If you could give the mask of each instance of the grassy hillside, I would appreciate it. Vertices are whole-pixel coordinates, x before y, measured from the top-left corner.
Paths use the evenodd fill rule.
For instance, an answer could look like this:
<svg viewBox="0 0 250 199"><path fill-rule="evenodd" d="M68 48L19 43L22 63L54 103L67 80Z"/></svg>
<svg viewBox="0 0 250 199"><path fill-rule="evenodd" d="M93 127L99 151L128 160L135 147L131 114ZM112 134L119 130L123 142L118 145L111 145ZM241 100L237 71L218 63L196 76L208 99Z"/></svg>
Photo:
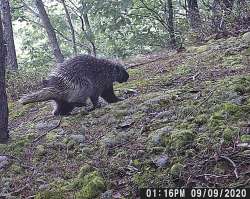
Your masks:
<svg viewBox="0 0 250 199"><path fill-rule="evenodd" d="M201 46L186 47L186 51L178 53L172 52L159 55L157 59L153 55L141 58L141 62L156 61L132 67L128 71L131 79L125 84L117 84L115 88L118 96L122 96L126 99L116 104L105 104L100 108L89 113L81 109L75 110L72 116L60 118L51 115L51 105L47 103L41 103L22 106L17 103L10 103L10 131L12 139L7 145L0 145L0 156L5 157L4 165L0 170L0 195L11 196L34 197L38 199L45 198L74 198L133 198L137 198L139 188L146 187L250 187L250 50L247 35L225 39L213 40ZM132 59L127 62L136 63Z"/></svg>

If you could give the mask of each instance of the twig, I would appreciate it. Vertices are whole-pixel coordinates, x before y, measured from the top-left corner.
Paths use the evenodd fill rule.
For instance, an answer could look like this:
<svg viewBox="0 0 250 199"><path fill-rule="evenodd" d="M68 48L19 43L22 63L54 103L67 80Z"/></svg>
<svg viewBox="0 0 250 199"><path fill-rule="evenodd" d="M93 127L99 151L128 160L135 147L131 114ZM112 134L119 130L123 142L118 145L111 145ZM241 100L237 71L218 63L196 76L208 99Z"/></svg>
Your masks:
<svg viewBox="0 0 250 199"><path fill-rule="evenodd" d="M211 91L207 98L204 99L201 103L197 105L197 107L192 110L187 116L188 117L192 115L196 110L206 102L208 101L208 100L213 94L215 90L214 90L212 91Z"/></svg>
<svg viewBox="0 0 250 199"><path fill-rule="evenodd" d="M160 58L156 58L156 59L145 62L132 65L128 65L127 68L133 68L139 66L144 65L155 62L159 60L166 60L170 58L168 57L158 57Z"/></svg>
<svg viewBox="0 0 250 199"><path fill-rule="evenodd" d="M62 119L62 118L61 116L57 124L55 124L57 125L51 128L47 131L41 135L36 138L36 139L31 142L34 143L38 141L48 133L53 130L59 127L61 123Z"/></svg>
<svg viewBox="0 0 250 199"><path fill-rule="evenodd" d="M2 195L0 195L0 198L3 198L1 197L6 198L4 197L8 198L10 196L17 196L24 190L28 187L30 186L27 184L25 185L24 186L20 188L15 191Z"/></svg>
<svg viewBox="0 0 250 199"><path fill-rule="evenodd" d="M228 161L233 165L234 169L234 173L237 179L239 178L237 166L234 162L234 161L229 158L230 157L224 156L218 156L221 158Z"/></svg>
<svg viewBox="0 0 250 199"><path fill-rule="evenodd" d="M244 183L236 185L232 187L229 188L245 188L248 184L249 186L250 181L250 177L249 179L247 179Z"/></svg>
<svg viewBox="0 0 250 199"><path fill-rule="evenodd" d="M206 176L210 177L221 178L227 178L231 175L222 175L208 174L200 174L202 175L194 176L198 178L199 177L208 177Z"/></svg>
<svg viewBox="0 0 250 199"><path fill-rule="evenodd" d="M193 77L192 75L192 77L193 82L196 78L200 73L201 72L197 72Z"/></svg>
<svg viewBox="0 0 250 199"><path fill-rule="evenodd" d="M12 155L6 154L0 154L0 156L6 156L13 160L14 160L20 164L20 166L24 168L25 169L35 170L34 169L34 167L22 164L23 161L16 157Z"/></svg>

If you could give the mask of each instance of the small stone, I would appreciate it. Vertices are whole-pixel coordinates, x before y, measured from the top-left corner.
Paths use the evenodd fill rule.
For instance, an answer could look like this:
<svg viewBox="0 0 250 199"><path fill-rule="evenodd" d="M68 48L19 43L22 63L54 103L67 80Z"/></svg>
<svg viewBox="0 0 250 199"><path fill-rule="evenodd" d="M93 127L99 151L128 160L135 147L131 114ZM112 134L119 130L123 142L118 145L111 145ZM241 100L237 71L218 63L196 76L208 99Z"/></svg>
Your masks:
<svg viewBox="0 0 250 199"><path fill-rule="evenodd" d="M0 170L4 168L9 164L8 157L6 156L0 156Z"/></svg>
<svg viewBox="0 0 250 199"><path fill-rule="evenodd" d="M36 127L38 130L43 131L41 130L46 130L54 127L55 125L56 127L56 124L52 122L51 123L47 122L49 123L45 122L41 122L37 124Z"/></svg>
<svg viewBox="0 0 250 199"><path fill-rule="evenodd" d="M106 137L102 139L102 143L107 147L111 147L110 148L120 143L119 142L119 141L116 140L115 137Z"/></svg>
<svg viewBox="0 0 250 199"><path fill-rule="evenodd" d="M240 96L236 98L231 100L231 102L237 105L242 105L247 101L246 97Z"/></svg>
<svg viewBox="0 0 250 199"><path fill-rule="evenodd" d="M242 38L245 43L250 44L250 32L248 32L244 34Z"/></svg>
<svg viewBox="0 0 250 199"><path fill-rule="evenodd" d="M155 131L155 132L151 137L152 142L157 145L161 144L162 138L163 135L168 134L172 131L172 128L171 128L167 126L168 127L164 127Z"/></svg>
<svg viewBox="0 0 250 199"><path fill-rule="evenodd" d="M134 123L133 119L130 118L126 119L127 120L121 122L118 126L118 128L120 128L125 129L129 127Z"/></svg>
<svg viewBox="0 0 250 199"><path fill-rule="evenodd" d="M105 192L101 194L101 199L112 199L113 191L112 190L109 190L105 191Z"/></svg>
<svg viewBox="0 0 250 199"><path fill-rule="evenodd" d="M44 184L39 186L39 190L44 190L49 188L49 184Z"/></svg>
<svg viewBox="0 0 250 199"><path fill-rule="evenodd" d="M81 134L77 134L79 135L71 135L70 138L74 141L78 143L83 143L85 140L85 136Z"/></svg>
<svg viewBox="0 0 250 199"><path fill-rule="evenodd" d="M168 159L169 161L169 157L166 155L162 155L158 157L153 161L157 167L162 168L166 166L169 162Z"/></svg>

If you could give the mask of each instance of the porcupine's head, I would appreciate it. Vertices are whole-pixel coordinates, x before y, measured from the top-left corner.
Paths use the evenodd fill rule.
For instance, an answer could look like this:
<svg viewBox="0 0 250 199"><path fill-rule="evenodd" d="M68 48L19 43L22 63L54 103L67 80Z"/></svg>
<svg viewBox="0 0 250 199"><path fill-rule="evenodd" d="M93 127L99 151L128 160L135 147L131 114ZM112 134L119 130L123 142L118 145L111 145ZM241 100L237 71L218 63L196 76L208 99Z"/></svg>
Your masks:
<svg viewBox="0 0 250 199"><path fill-rule="evenodd" d="M115 66L114 64L114 80L120 83L127 82L127 81L129 77L129 75L125 68L121 65L120 64L116 64Z"/></svg>

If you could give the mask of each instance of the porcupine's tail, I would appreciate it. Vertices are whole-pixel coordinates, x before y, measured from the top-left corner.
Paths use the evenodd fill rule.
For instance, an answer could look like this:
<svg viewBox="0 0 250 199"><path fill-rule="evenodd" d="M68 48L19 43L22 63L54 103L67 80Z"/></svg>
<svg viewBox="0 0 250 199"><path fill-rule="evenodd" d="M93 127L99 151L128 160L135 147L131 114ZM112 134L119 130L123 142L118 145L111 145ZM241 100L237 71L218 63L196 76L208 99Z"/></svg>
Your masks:
<svg viewBox="0 0 250 199"><path fill-rule="evenodd" d="M46 87L48 88L44 88L36 92L22 96L20 100L18 101L23 105L31 103L38 102L46 101L60 98L60 94L59 93L56 89L51 87Z"/></svg>

